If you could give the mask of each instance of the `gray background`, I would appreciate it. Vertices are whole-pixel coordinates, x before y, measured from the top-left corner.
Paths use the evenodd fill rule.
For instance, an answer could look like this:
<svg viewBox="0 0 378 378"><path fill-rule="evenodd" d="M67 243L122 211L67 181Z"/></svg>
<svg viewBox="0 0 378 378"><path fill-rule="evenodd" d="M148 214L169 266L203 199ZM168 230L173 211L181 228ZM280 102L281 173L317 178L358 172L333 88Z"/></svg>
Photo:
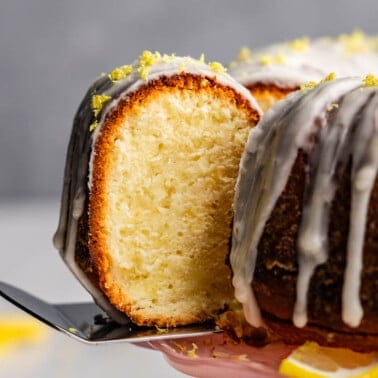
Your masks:
<svg viewBox="0 0 378 378"><path fill-rule="evenodd" d="M72 118L81 99L91 82L100 73L131 61L144 49L159 50L163 52L198 56L205 51L208 59L226 62L232 59L242 45L253 47L306 35L313 37L351 31L357 26L370 33L377 33L378 1L361 1L322 0L253 0L201 0L128 1L86 0L0 0L0 233L1 247L0 280L13 284L51 302L66 302L90 300L89 296L70 273L52 247L51 238L56 226L66 147L70 133ZM70 377L156 377L184 377L168 365L159 353L145 350L129 344L99 348L89 348L53 331L48 341L32 347L18 349L4 361L0 353L0 376L9 378ZM0 298L0 316L14 313L16 308Z"/></svg>
<svg viewBox="0 0 378 378"><path fill-rule="evenodd" d="M218 0L111 1L69 0L62 1L42 0L0 0L0 198L41 197L57 197L60 193L66 146L73 116L82 97L92 80L100 73L131 61L144 49L157 50L185 55L191 54L197 56L204 51L209 59L227 62L232 59L241 45L257 46L305 35L313 37L350 31L357 26L372 34L377 32L378 1L361 0L357 1L255 0Z"/></svg>

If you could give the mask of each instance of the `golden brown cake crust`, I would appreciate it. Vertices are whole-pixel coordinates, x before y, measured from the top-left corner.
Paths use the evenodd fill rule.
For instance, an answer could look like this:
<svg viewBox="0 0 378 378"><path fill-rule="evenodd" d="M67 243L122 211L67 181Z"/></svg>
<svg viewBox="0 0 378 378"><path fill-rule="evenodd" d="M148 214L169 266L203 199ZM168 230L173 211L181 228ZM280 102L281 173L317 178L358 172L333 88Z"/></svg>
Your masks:
<svg viewBox="0 0 378 378"><path fill-rule="evenodd" d="M351 188L350 165L339 178L339 185L331 209L329 232L329 257L327 263L319 266L316 270L312 278L308 295L308 325L303 328L295 328L291 321L296 293L296 282L298 271L296 251L296 239L301 216L305 182L306 155L299 153L288 182L271 215L259 244L259 250L253 284L253 288L260 306L269 326L287 341L296 344L311 339L325 345L350 347L356 350L365 350L378 349L378 253L378 234L376 221L378 217L378 183L376 179L370 201L364 247L364 257L360 296L364 312L364 316L359 327L353 329L342 322L341 315L341 295L346 257L346 247L349 223Z"/></svg>
<svg viewBox="0 0 378 378"><path fill-rule="evenodd" d="M296 86L292 87L280 87L276 85L263 83L255 83L255 84L247 86L247 88L255 98L264 112L268 110L273 104L282 99L295 90L300 88Z"/></svg>
<svg viewBox="0 0 378 378"><path fill-rule="evenodd" d="M89 238L88 243L90 260L94 271L93 277L98 278L98 285L116 308L128 314L136 324L150 326L155 324L167 326L173 326L204 321L208 319L209 315L204 313L195 318L189 318L184 314L179 315L174 318L160 319L151 318L147 319L133 313L129 299L116 283L110 273L111 267L111 259L107 250L106 243L107 236L101 220L105 218L105 205L107 200L106 183L109 170L109 162L107 157L110 152L119 129L125 116L134 112L136 106L141 106L146 99L150 99L164 91L169 91L173 93L181 89L189 89L196 92L203 91L211 93L220 98L224 98L236 104L240 110L244 112L253 125L257 123L259 116L256 110L252 109L248 100L231 88L221 84L214 79L206 78L206 85L203 84L204 77L185 73L168 77L163 76L150 82L126 98L120 100L116 108L112 110L105 120L95 146L96 153L93 162L92 188L89 203Z"/></svg>

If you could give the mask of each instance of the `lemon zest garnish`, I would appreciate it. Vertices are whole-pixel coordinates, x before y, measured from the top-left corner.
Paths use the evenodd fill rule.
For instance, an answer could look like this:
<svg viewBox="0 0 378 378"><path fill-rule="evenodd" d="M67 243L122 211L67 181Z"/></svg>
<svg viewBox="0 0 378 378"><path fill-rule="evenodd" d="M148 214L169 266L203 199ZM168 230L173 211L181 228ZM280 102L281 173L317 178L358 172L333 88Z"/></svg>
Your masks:
<svg viewBox="0 0 378 378"><path fill-rule="evenodd" d="M321 80L320 83L322 83L334 80L336 78L336 74L333 72L330 73Z"/></svg>
<svg viewBox="0 0 378 378"><path fill-rule="evenodd" d="M142 79L147 79L150 71L151 67L157 63L162 60L161 54L158 52L153 53L148 50L144 50L146 51L143 51L139 58L137 66L138 66L137 70L139 74ZM165 56L164 59L167 59L167 56Z"/></svg>
<svg viewBox="0 0 378 378"><path fill-rule="evenodd" d="M344 45L347 52L355 53L364 52L368 51L370 48L369 40L361 30L357 29L356 29L349 35L343 34L339 36L339 41Z"/></svg>
<svg viewBox="0 0 378 378"><path fill-rule="evenodd" d="M286 62L286 58L284 54L280 53L281 54L277 54L274 58L274 63L279 64L285 64Z"/></svg>
<svg viewBox="0 0 378 378"><path fill-rule="evenodd" d="M273 63L273 60L271 55L264 55L260 57L260 60L259 60L262 65L269 65Z"/></svg>
<svg viewBox="0 0 378 378"><path fill-rule="evenodd" d="M192 343L192 349L187 351L188 358L189 357L193 359L196 359L200 357L196 353L198 349L198 346L194 343Z"/></svg>
<svg viewBox="0 0 378 378"><path fill-rule="evenodd" d="M152 52L148 50L144 50L140 56L139 58L138 65L141 66L151 66L157 63L161 58L161 54L158 52L152 53Z"/></svg>
<svg viewBox="0 0 378 378"><path fill-rule="evenodd" d="M372 74L368 74L363 80L363 83L364 87L371 87L378 86L378 77Z"/></svg>
<svg viewBox="0 0 378 378"><path fill-rule="evenodd" d="M285 64L286 62L286 58L284 54L282 53L280 53L276 55L265 55L261 56L259 60L260 64L264 65L279 64Z"/></svg>
<svg viewBox="0 0 378 378"><path fill-rule="evenodd" d="M111 71L109 75L109 77L113 82L118 81L123 79L129 75L130 74L131 74L133 69L131 65L124 65L119 67L118 67Z"/></svg>
<svg viewBox="0 0 378 378"><path fill-rule="evenodd" d="M169 63L173 61L176 58L175 54L171 54L169 55L167 54L163 54L162 58L161 56L161 61L164 63Z"/></svg>
<svg viewBox="0 0 378 378"><path fill-rule="evenodd" d="M141 66L140 68L139 66L137 70L139 74L142 79L147 79L148 77L148 75L150 71L150 67L148 66Z"/></svg>
<svg viewBox="0 0 378 378"><path fill-rule="evenodd" d="M69 330L68 331L71 333L76 334L78 330L75 328L71 327L67 329Z"/></svg>
<svg viewBox="0 0 378 378"><path fill-rule="evenodd" d="M229 64L229 68L231 69L235 68L238 64L238 62L236 61L231 61Z"/></svg>
<svg viewBox="0 0 378 378"><path fill-rule="evenodd" d="M179 351L184 352L187 350L186 346L174 341L172 342L173 344Z"/></svg>
<svg viewBox="0 0 378 378"><path fill-rule="evenodd" d="M91 107L96 118L103 108L104 104L110 100L111 98L110 96L104 95L94 95L92 96Z"/></svg>
<svg viewBox="0 0 378 378"><path fill-rule="evenodd" d="M89 127L89 131L92 132L97 128L99 124L97 120L95 120Z"/></svg>
<svg viewBox="0 0 378 378"><path fill-rule="evenodd" d="M226 72L226 68L220 63L215 61L213 62L209 62L209 66L212 71L216 73L222 74Z"/></svg>
<svg viewBox="0 0 378 378"><path fill-rule="evenodd" d="M205 55L206 54L202 53L199 58L198 60L202 63L205 63Z"/></svg>
<svg viewBox="0 0 378 378"><path fill-rule="evenodd" d="M309 47L310 40L308 37L304 36L304 37L292 40L293 41L289 42L289 47L295 51L299 53L302 53L307 51Z"/></svg>
<svg viewBox="0 0 378 378"><path fill-rule="evenodd" d="M170 330L167 328L161 328L156 325L155 326L155 327L158 332L158 334L163 334L168 332Z"/></svg>
<svg viewBox="0 0 378 378"><path fill-rule="evenodd" d="M237 56L237 60L241 62L250 62L251 60L251 51L248 47L244 46L242 46Z"/></svg>
<svg viewBox="0 0 378 378"><path fill-rule="evenodd" d="M303 90L309 90L315 88L318 84L317 82L313 81L309 81L309 82L302 84L301 83L300 89Z"/></svg>
<svg viewBox="0 0 378 378"><path fill-rule="evenodd" d="M321 80L319 82L311 81L308 82L301 85L300 88L302 90L309 90L314 88L319 84L331 81L335 79L336 78L336 74L333 72L331 72Z"/></svg>

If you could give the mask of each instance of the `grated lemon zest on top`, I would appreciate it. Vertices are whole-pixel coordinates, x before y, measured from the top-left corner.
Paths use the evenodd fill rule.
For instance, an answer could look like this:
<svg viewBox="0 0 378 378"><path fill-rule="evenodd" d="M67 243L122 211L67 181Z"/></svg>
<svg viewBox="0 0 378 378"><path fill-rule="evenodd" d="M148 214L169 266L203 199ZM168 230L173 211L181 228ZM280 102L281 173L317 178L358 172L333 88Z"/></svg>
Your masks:
<svg viewBox="0 0 378 378"><path fill-rule="evenodd" d="M304 36L304 37L296 39L293 40L289 42L289 47L293 50L299 53L303 53L307 51L309 48L310 40L308 37Z"/></svg>
<svg viewBox="0 0 378 378"><path fill-rule="evenodd" d="M92 96L91 107L96 118L103 108L104 104L110 100L111 98L110 96L106 95L94 95Z"/></svg>
<svg viewBox="0 0 378 378"><path fill-rule="evenodd" d="M286 62L286 56L282 53L280 53L276 55L264 55L260 57L259 61L261 65L283 64L287 63Z"/></svg>
<svg viewBox="0 0 378 378"><path fill-rule="evenodd" d="M92 132L97 128L99 124L97 120L95 120L89 127L89 131Z"/></svg>
<svg viewBox="0 0 378 378"><path fill-rule="evenodd" d="M373 41L372 41L368 38L366 36L363 31L359 30L361 29L356 29L350 34L342 34L339 36L339 40L345 47L346 52L355 53L359 53L368 51L374 46L371 46Z"/></svg>
<svg viewBox="0 0 378 378"><path fill-rule="evenodd" d="M335 72L332 72L330 73L323 78L319 83L322 83L334 80L336 77L336 76Z"/></svg>
<svg viewBox="0 0 378 378"><path fill-rule="evenodd" d="M250 62L251 60L252 53L250 49L248 47L244 46L242 46L237 56L237 60L241 62Z"/></svg>
<svg viewBox="0 0 378 378"><path fill-rule="evenodd" d="M160 53L156 51L157 52L153 53L152 52L148 50L144 50L140 56L137 65L138 66L137 71L142 79L147 79L150 71L151 67L159 62L162 58Z"/></svg>
<svg viewBox="0 0 378 378"><path fill-rule="evenodd" d="M363 80L363 83L364 87L373 87L378 86L378 77L372 74L368 74Z"/></svg>
<svg viewBox="0 0 378 378"><path fill-rule="evenodd" d="M209 64L208 64L211 70L216 73L222 74L226 72L226 68L220 63L215 61L213 62L209 62Z"/></svg>
<svg viewBox="0 0 378 378"><path fill-rule="evenodd" d="M123 65L112 70L109 75L109 78L114 82L124 79L126 77L131 74L133 69L131 65Z"/></svg>
<svg viewBox="0 0 378 378"><path fill-rule="evenodd" d="M303 90L309 90L315 88L318 84L317 82L313 81L309 81L309 82L302 84L301 83L300 89Z"/></svg>
<svg viewBox="0 0 378 378"><path fill-rule="evenodd" d="M231 70L232 69L238 66L238 62L234 60L235 61L231 61L228 66Z"/></svg>
<svg viewBox="0 0 378 378"><path fill-rule="evenodd" d="M318 82L314 81L310 81L301 85L300 88L302 90L310 90L314 88L318 85L322 83L328 82L333 80L336 78L336 74L333 72L331 72Z"/></svg>

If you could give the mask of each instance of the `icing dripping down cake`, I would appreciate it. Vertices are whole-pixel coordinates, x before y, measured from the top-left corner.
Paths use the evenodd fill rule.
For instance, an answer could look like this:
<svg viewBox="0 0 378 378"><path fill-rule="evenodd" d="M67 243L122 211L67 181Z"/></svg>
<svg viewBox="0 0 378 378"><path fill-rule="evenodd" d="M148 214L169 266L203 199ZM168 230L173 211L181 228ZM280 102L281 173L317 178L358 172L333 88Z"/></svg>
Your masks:
<svg viewBox="0 0 378 378"><path fill-rule="evenodd" d="M358 350L370 350L378 348L378 233L377 229L378 209L378 98L377 79L368 75L364 81L357 78L345 78L325 81L309 89L297 91L275 105L267 112L260 123L250 134L242 160L237 186L231 259L236 298L242 303L247 321L255 327L267 325L287 342L297 344L312 340L324 345L349 347Z"/></svg>

